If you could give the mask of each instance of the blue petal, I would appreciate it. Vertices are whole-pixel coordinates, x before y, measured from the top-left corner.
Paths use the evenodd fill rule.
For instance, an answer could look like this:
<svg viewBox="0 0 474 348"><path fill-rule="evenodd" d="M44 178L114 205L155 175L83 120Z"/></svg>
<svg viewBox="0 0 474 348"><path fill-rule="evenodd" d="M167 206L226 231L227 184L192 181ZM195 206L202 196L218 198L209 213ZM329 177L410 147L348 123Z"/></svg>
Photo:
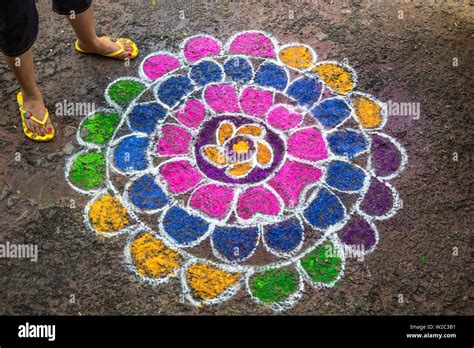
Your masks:
<svg viewBox="0 0 474 348"><path fill-rule="evenodd" d="M193 89L193 83L188 77L184 76L173 76L161 84L157 90L158 98L165 104L172 107L186 97Z"/></svg>
<svg viewBox="0 0 474 348"><path fill-rule="evenodd" d="M185 245L197 240L207 232L209 228L209 224L203 219L197 216L190 215L188 212L181 208L173 207L167 211L163 221L163 226L166 233L173 239L179 243Z"/></svg>
<svg viewBox="0 0 474 348"><path fill-rule="evenodd" d="M212 235L213 244L217 252L228 260L231 261L238 261L246 259L255 249L257 245L259 234L258 228L249 228L227 227L216 227Z"/></svg>
<svg viewBox="0 0 474 348"><path fill-rule="evenodd" d="M361 169L350 164L342 161L334 161L329 164L327 173L327 177L326 181L328 185L333 187L341 191L357 191L361 189L364 183L365 179L365 172Z"/></svg>
<svg viewBox="0 0 474 348"><path fill-rule="evenodd" d="M235 57L228 59L224 65L224 69L227 76L231 78L233 81L238 82L244 84L248 82L252 79L253 75L253 69L250 63L245 59L241 57Z"/></svg>
<svg viewBox="0 0 474 348"><path fill-rule="evenodd" d="M197 84L203 86L213 82L220 82L223 78L222 69L217 63L210 61L203 61L191 67L190 75L191 79Z"/></svg>
<svg viewBox="0 0 474 348"><path fill-rule="evenodd" d="M284 68L275 64L271 63L267 63L260 65L255 78L255 84L266 87L272 87L278 90L284 90L288 83L288 77Z"/></svg>
<svg viewBox="0 0 474 348"><path fill-rule="evenodd" d="M304 211L304 215L307 221L313 226L318 228L325 229L341 221L345 217L344 208L338 199L337 196L325 188L321 188L317 196Z"/></svg>
<svg viewBox="0 0 474 348"><path fill-rule="evenodd" d="M311 105L317 101L320 97L322 92L322 83L319 79L315 78L304 77L293 82L288 89L287 94L298 102L301 106L307 106Z"/></svg>
<svg viewBox="0 0 474 348"><path fill-rule="evenodd" d="M124 171L137 170L142 170L146 169L148 165L148 161L146 157L146 152L148 145L148 139L145 137L130 136L123 139L118 145L115 149L114 154L114 162L116 167Z"/></svg>
<svg viewBox="0 0 474 348"><path fill-rule="evenodd" d="M304 232L301 225L297 219L290 219L271 226L266 230L265 237L266 244L272 249L281 252L288 252L298 246L302 240Z"/></svg>
<svg viewBox="0 0 474 348"><path fill-rule="evenodd" d="M159 209L163 207L168 203L168 199L166 195L162 190L156 183L154 178L150 176L143 176L132 184L129 190L129 194L131 202L136 206L142 209Z"/></svg>
<svg viewBox="0 0 474 348"><path fill-rule="evenodd" d="M311 111L314 117L320 121L323 126L328 127L332 127L336 126L344 121L350 114L350 109L347 103L343 99L335 98L331 98L323 101L315 106Z"/></svg>
<svg viewBox="0 0 474 348"><path fill-rule="evenodd" d="M331 151L337 155L346 156L350 158L354 158L360 153L364 151L368 148L368 144L366 140L363 135L353 130L345 130L341 131L338 131L328 135L327 138Z"/></svg>
<svg viewBox="0 0 474 348"><path fill-rule="evenodd" d="M139 104L135 106L129 116L130 125L132 130L137 131L143 132L150 133L154 131L158 120L164 119L166 116L166 112L160 104L156 103L151 103L147 104Z"/></svg>

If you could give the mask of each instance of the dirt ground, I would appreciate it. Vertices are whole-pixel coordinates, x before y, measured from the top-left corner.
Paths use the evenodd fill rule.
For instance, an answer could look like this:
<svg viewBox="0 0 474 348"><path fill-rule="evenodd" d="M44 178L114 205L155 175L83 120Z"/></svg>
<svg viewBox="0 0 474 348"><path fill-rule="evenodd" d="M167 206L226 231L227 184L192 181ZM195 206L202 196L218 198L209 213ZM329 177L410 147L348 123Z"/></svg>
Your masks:
<svg viewBox="0 0 474 348"><path fill-rule="evenodd" d="M161 50L177 52L181 41L192 34L205 33L226 41L231 35L244 30L264 30L283 43L296 41L315 47L320 59L346 60L359 74L359 89L386 101L421 103L421 117L391 117L384 131L399 140L408 152L409 162L405 171L393 182L403 200L403 207L394 218L378 224L381 238L377 250L362 263L352 259L347 264L345 277L336 288L324 290L308 290L297 305L285 313L309 315L474 314L471 222L473 214L472 151L474 144L473 108L474 4L467 1L256 1L251 0L181 1L97 1L94 5L99 33L129 36L139 43L143 57L150 52ZM55 117L57 140L45 145L34 144L23 136L15 103L17 84L2 61L0 67L0 151L0 242L39 244L39 259L37 263L19 259L0 259L0 314L49 314L60 315L135 314L144 315L175 314L198 315L273 314L256 304L243 291L223 305L201 308L192 307L180 298L180 284L177 278L163 286L153 287L137 280L125 269L122 260L126 236L103 240L86 230L82 216L83 208L89 198L74 192L64 180L64 164L71 153L78 150L75 133L82 116ZM137 76L139 59L126 68L121 62L76 54L73 49L74 36L65 19L51 11L50 1L39 0L38 7L40 18L40 34L34 48L38 79L49 109L53 111L56 102L92 102L99 106L106 105L102 94L110 81L122 76ZM72 198L76 201L76 209L67 206Z"/></svg>

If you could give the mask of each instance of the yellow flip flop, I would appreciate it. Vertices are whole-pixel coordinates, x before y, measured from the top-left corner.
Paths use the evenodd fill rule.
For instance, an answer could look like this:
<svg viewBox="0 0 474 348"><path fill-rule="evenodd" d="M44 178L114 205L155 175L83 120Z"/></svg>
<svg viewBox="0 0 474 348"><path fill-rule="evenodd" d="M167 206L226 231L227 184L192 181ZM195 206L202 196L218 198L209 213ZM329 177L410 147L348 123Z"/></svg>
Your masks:
<svg viewBox="0 0 474 348"><path fill-rule="evenodd" d="M50 141L54 138L55 134L54 127L51 127L52 131L47 135L45 126L50 114L46 108L45 114L43 120L39 120L28 111L23 108L23 99L22 92L17 93L17 100L20 113L21 114L23 131L28 138L34 141L41 142L45 142ZM45 128L45 135L43 136L34 133L29 130L26 126L25 119L29 119L42 126Z"/></svg>
<svg viewBox="0 0 474 348"><path fill-rule="evenodd" d="M113 41L119 46L118 50L109 54L101 55L105 57L120 59L116 57L121 53L125 52L125 50L123 46L118 40L122 40L131 45L132 49L131 56L124 59L123 60L136 58L138 55L138 48L136 44L132 41L126 38L122 38L114 39L108 36L102 36L109 39ZM75 49L79 52L85 54L92 54L92 52L88 52L84 50L79 47L79 40L76 40L75 45Z"/></svg>

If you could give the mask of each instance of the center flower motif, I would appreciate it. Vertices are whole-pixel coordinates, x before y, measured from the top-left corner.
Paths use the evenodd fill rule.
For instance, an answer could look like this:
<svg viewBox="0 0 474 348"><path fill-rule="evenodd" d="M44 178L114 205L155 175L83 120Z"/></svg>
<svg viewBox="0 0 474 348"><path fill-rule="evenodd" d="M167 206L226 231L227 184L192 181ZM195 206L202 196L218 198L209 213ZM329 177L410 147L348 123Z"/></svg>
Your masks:
<svg viewBox="0 0 474 348"><path fill-rule="evenodd" d="M264 128L257 124L247 124L236 128L232 122L228 121L223 121L218 128L216 137L218 145L206 145L201 148L201 153L204 158L215 167L222 168L226 168L225 173L229 178L242 178L249 174L256 166L260 168L266 168L272 164L273 160L273 155L269 146L263 139L266 133Z"/></svg>

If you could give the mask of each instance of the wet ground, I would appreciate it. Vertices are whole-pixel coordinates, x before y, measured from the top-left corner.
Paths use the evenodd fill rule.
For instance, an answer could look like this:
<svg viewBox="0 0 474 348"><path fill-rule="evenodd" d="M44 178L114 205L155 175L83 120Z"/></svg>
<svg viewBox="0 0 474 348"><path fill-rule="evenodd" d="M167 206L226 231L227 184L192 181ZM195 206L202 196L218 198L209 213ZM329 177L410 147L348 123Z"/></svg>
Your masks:
<svg viewBox="0 0 474 348"><path fill-rule="evenodd" d="M94 1L98 31L104 34L119 34L133 38L140 45L142 56L162 49L176 53L183 38L200 33L212 35L224 41L237 32L250 29L268 31L282 43L298 41L314 47L322 59L346 60L359 73L359 89L386 101L421 103L421 116L391 117L385 129L403 144L409 155L409 163L404 173L392 182L403 200L403 207L393 219L378 224L381 237L377 251L366 258L365 262L349 261L343 281L334 289L308 291L289 314L473 314L472 228L472 187L473 109L474 6L467 1L411 1L272 1L124 1ZM70 154L78 150L74 135L82 116L55 117L57 136L54 142L44 145L32 143L23 136L15 105L16 83L2 61L0 65L0 130L0 242L37 244L39 249L38 263L17 259L0 259L0 314L270 314L256 304L244 292L222 305L200 309L189 306L180 297L180 285L177 279L164 286L152 287L137 280L124 268L122 260L125 237L103 240L86 230L81 212L88 198L75 193L64 180L64 165ZM74 37L65 19L51 12L50 2L40 0L38 6L40 17L40 34L34 48L38 79L49 109L54 110L56 103L63 101L104 105L103 90L116 77L137 75L139 60L127 67L121 62L75 54L73 47Z"/></svg>

